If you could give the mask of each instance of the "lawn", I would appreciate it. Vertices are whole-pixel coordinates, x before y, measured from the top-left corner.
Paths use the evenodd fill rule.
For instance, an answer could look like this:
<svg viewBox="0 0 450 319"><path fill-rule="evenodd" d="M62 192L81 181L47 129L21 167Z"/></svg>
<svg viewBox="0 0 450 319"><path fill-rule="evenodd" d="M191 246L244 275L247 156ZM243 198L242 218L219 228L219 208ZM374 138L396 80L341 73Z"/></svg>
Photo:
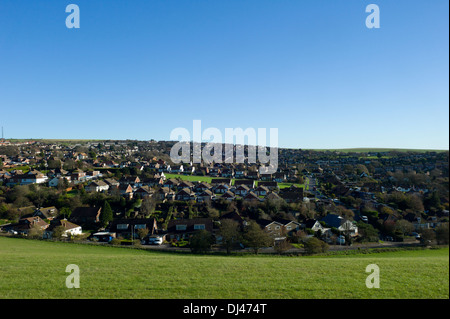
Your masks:
<svg viewBox="0 0 450 319"><path fill-rule="evenodd" d="M170 179L171 178L178 178L182 180L185 180L193 182L196 181L211 183L211 180L216 178L206 176L186 175L181 175L169 173L164 173L166 177L166 178ZM291 187L289 186L294 185L295 185L299 187L303 187L304 189L304 184L288 183L278 183L279 189ZM233 186L236 179L234 179L233 177L232 182ZM258 186L258 181L256 181L255 185ZM218 179L223 179L219 177L218 177Z"/></svg>
<svg viewBox="0 0 450 319"><path fill-rule="evenodd" d="M245 256L222 256L156 252L124 248L92 246L79 244L49 242L0 237L0 298L103 298L166 299L177 298L208 299L234 298L241 299L265 298L269 299L332 298L449 298L449 260L448 249L396 252L365 255L313 257ZM366 266L375 263L380 267L380 289L369 289L365 286ZM77 264L80 270L80 289L69 289L64 285L68 274L65 270L68 264Z"/></svg>

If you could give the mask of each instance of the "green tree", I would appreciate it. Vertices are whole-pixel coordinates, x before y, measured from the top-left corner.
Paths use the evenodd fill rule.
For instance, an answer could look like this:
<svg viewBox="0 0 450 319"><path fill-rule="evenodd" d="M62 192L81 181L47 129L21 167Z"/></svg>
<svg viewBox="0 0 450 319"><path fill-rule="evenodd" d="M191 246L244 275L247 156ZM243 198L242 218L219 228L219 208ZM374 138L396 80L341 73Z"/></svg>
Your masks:
<svg viewBox="0 0 450 319"><path fill-rule="evenodd" d="M101 222L103 227L106 227L110 221L111 222L113 219L113 213L109 203L107 202L109 201L105 201L103 207L101 211L100 218L100 222Z"/></svg>
<svg viewBox="0 0 450 319"><path fill-rule="evenodd" d="M222 220L220 225L218 234L222 237L221 244L226 250L229 255L233 247L241 240L242 236L240 230L240 226L238 222L234 220L229 219Z"/></svg>
<svg viewBox="0 0 450 319"><path fill-rule="evenodd" d="M213 243L214 243L214 239L211 233L205 230L201 230L192 235L189 241L189 245L192 252L195 253L204 253L208 252L211 248Z"/></svg>
<svg viewBox="0 0 450 319"><path fill-rule="evenodd" d="M52 238L59 240L62 239L63 235L65 231L65 228L62 226L58 226L54 228L52 234Z"/></svg>
<svg viewBox="0 0 450 319"><path fill-rule="evenodd" d="M262 229L255 221L251 221L246 228L243 236L243 240L245 245L252 248L257 255L261 248L266 247L272 246L273 242L273 238L271 238L269 234Z"/></svg>
<svg viewBox="0 0 450 319"><path fill-rule="evenodd" d="M138 229L137 233L140 240L142 240L148 235L149 231L147 228L142 228Z"/></svg>
<svg viewBox="0 0 450 319"><path fill-rule="evenodd" d="M315 237L311 237L305 242L304 247L308 255L309 254L323 253L327 251L329 247L328 244L319 239Z"/></svg>
<svg viewBox="0 0 450 319"><path fill-rule="evenodd" d="M62 217L68 219L69 219L72 213L71 209L67 207L62 207L60 211L60 215L64 216Z"/></svg>
<svg viewBox="0 0 450 319"><path fill-rule="evenodd" d="M449 223L443 223L442 225L436 228L436 240L438 244L447 245L449 244Z"/></svg>

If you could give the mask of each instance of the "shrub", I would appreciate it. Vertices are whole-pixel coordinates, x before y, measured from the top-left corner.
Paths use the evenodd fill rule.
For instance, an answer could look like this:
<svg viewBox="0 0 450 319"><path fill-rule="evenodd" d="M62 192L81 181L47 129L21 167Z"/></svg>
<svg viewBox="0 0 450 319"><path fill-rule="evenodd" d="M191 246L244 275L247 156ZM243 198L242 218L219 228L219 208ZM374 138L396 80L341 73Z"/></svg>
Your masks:
<svg viewBox="0 0 450 319"><path fill-rule="evenodd" d="M329 247L328 244L319 239L315 237L312 237L308 239L304 245L307 254L310 254L323 253L327 251Z"/></svg>

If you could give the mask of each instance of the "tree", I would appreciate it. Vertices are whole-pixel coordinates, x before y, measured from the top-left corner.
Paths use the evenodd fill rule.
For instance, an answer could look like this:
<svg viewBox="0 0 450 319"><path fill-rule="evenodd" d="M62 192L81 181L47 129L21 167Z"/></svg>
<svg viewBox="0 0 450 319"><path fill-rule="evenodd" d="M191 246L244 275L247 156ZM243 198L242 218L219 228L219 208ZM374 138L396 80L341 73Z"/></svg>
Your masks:
<svg viewBox="0 0 450 319"><path fill-rule="evenodd" d="M155 207L156 207L156 203L153 197L148 196L143 199L140 208L140 213L147 217L154 213Z"/></svg>
<svg viewBox="0 0 450 319"><path fill-rule="evenodd" d="M205 230L201 230L197 232L190 238L189 244L190 248L193 253L204 253L208 252L211 248L212 244L214 243L214 239L211 233Z"/></svg>
<svg viewBox="0 0 450 319"><path fill-rule="evenodd" d="M443 223L442 225L436 228L436 239L438 244L441 245L448 245L449 243L449 223Z"/></svg>
<svg viewBox="0 0 450 319"><path fill-rule="evenodd" d="M285 238L284 240L278 241L275 242L274 247L275 251L279 254L281 254L286 251L287 251L292 248L292 246Z"/></svg>
<svg viewBox="0 0 450 319"><path fill-rule="evenodd" d="M100 218L100 222L101 222L103 227L106 227L110 221L111 222L113 219L113 213L108 201L105 201L103 207L101 211Z"/></svg>
<svg viewBox="0 0 450 319"><path fill-rule="evenodd" d="M412 223L406 220L402 219L402 220L397 221L395 225L395 229L396 231L400 231L403 235L411 233L413 230L414 232L414 227Z"/></svg>
<svg viewBox="0 0 450 319"><path fill-rule="evenodd" d="M35 239L42 238L43 234L43 232L42 228L38 225L33 225L29 231L28 232L28 237L32 239Z"/></svg>
<svg viewBox="0 0 450 319"><path fill-rule="evenodd" d="M311 237L305 242L304 247L308 255L309 254L322 253L327 251L329 247L328 244L319 239L315 237Z"/></svg>
<svg viewBox="0 0 450 319"><path fill-rule="evenodd" d="M421 240L422 244L429 244L435 240L436 239L436 235L434 231L431 229L425 229L421 232L420 237L421 235Z"/></svg>
<svg viewBox="0 0 450 319"><path fill-rule="evenodd" d="M137 233L140 240L142 240L148 235L149 231L147 228L142 228L138 229Z"/></svg>
<svg viewBox="0 0 450 319"><path fill-rule="evenodd" d="M358 232L361 236L362 237L362 241L374 242L378 241L379 237L379 233L377 229L374 228L371 224L367 224L363 222L358 222L357 224L358 228Z"/></svg>
<svg viewBox="0 0 450 319"><path fill-rule="evenodd" d="M230 254L232 249L234 245L240 241L242 237L239 228L240 226L238 222L234 220L230 219L225 219L221 221L218 235L219 234L222 238L222 246L227 250L227 254Z"/></svg>
<svg viewBox="0 0 450 319"><path fill-rule="evenodd" d="M71 209L67 207L63 207L60 211L60 216L61 214L64 218L69 219L72 213Z"/></svg>
<svg viewBox="0 0 450 319"><path fill-rule="evenodd" d="M62 238L65 231L65 228L62 226L58 226L53 229L52 238L60 240Z"/></svg>
<svg viewBox="0 0 450 319"><path fill-rule="evenodd" d="M256 222L251 221L248 225L244 233L243 237L245 245L250 247L254 250L255 254L258 254L259 250L264 247L268 247L273 244L273 240L268 233L263 230Z"/></svg>

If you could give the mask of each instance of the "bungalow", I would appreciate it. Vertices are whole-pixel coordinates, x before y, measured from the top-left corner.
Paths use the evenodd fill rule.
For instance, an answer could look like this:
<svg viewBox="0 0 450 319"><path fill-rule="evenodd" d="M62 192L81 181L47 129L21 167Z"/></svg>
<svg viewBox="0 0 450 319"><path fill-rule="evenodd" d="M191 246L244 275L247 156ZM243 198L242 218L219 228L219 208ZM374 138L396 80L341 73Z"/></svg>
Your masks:
<svg viewBox="0 0 450 319"><path fill-rule="evenodd" d="M52 207L40 208L36 209L32 216L35 217L40 217L41 219L52 220L57 217L59 212L57 208L54 206L50 206Z"/></svg>
<svg viewBox="0 0 450 319"><path fill-rule="evenodd" d="M190 189L189 188L185 188L181 190L176 194L176 200L184 201L195 200L196 196L194 192Z"/></svg>
<svg viewBox="0 0 450 319"><path fill-rule="evenodd" d="M82 234L82 227L76 224L70 222L65 219L61 219L51 223L49 227L45 230L44 235L43 237L47 239L51 239L53 235L54 231L56 227L63 227L63 232L62 237L67 237L71 236L80 235Z"/></svg>
<svg viewBox="0 0 450 319"><path fill-rule="evenodd" d="M207 189L197 195L197 202L203 202L210 201L216 198L215 197L215 196L211 190Z"/></svg>
<svg viewBox="0 0 450 319"><path fill-rule="evenodd" d="M197 184L194 187L194 191L197 192L202 192L206 190L210 190L212 187L211 185L205 182L201 182Z"/></svg>
<svg viewBox="0 0 450 319"><path fill-rule="evenodd" d="M77 207L75 209L70 216L69 220L74 223L77 224L81 224L96 223L100 221L100 219L101 207Z"/></svg>
<svg viewBox="0 0 450 319"><path fill-rule="evenodd" d="M155 196L156 199L159 200L163 201L167 199L170 200L174 198L175 194L175 192L169 188L167 187L161 187L156 191Z"/></svg>
<svg viewBox="0 0 450 319"><path fill-rule="evenodd" d="M108 228L108 232L115 233L117 237L124 237L128 238L129 237L138 238L139 229L148 229L148 235L154 235L158 230L157 223L156 219L152 218L148 219L142 218L137 219L116 219L111 222Z"/></svg>
<svg viewBox="0 0 450 319"><path fill-rule="evenodd" d="M255 201L259 200L258 196L253 192L251 190L250 192L242 198L246 201Z"/></svg>
<svg viewBox="0 0 450 319"><path fill-rule="evenodd" d="M154 190L148 186L140 186L134 193L135 195L139 195L143 198L152 196L154 192Z"/></svg>
<svg viewBox="0 0 450 319"><path fill-rule="evenodd" d="M223 199L230 201L234 200L235 198L235 194L234 194L230 191L225 192L220 198Z"/></svg>
<svg viewBox="0 0 450 319"><path fill-rule="evenodd" d="M213 223L212 219L206 218L196 218L194 219L184 219L172 220L169 222L167 230L169 239L174 239L179 240L184 239L188 239L191 235L200 230L205 230L213 233Z"/></svg>
<svg viewBox="0 0 450 319"><path fill-rule="evenodd" d="M29 231L35 227L41 230L44 230L48 228L49 224L43 220L39 217L27 217L29 218L24 218L20 219L18 223L9 225L9 226L4 229L10 229L14 231L19 234L28 235Z"/></svg>
<svg viewBox="0 0 450 319"><path fill-rule="evenodd" d="M353 222L335 214L328 214L328 215L322 218L321 221L325 222L330 228L336 228L341 232L347 233L351 236L353 237L358 235L358 228Z"/></svg>
<svg viewBox="0 0 450 319"><path fill-rule="evenodd" d="M248 186L244 185L239 185L239 186L235 188L234 193L237 195L241 196L245 196L249 193L250 189Z"/></svg>
<svg viewBox="0 0 450 319"><path fill-rule="evenodd" d="M166 180L163 185L163 187L166 187L170 189L176 188L180 182L179 181L179 180L172 178L167 180Z"/></svg>
<svg viewBox="0 0 450 319"><path fill-rule="evenodd" d="M181 181L177 186L177 188L178 190L186 188L191 189L195 188L194 187L194 184L192 182L188 181Z"/></svg>
<svg viewBox="0 0 450 319"><path fill-rule="evenodd" d="M245 185L250 189L254 188L255 186L255 180L247 180L243 179L245 180L235 180L234 185L235 186Z"/></svg>
<svg viewBox="0 0 450 319"><path fill-rule="evenodd" d="M223 194L227 192L228 190L229 192L230 186L226 184L220 184L218 185L214 187L213 186L214 193L219 194Z"/></svg>
<svg viewBox="0 0 450 319"><path fill-rule="evenodd" d="M304 226L306 229L310 229L315 232L319 231L323 232L327 229L323 227L318 220L313 219L309 219L305 221Z"/></svg>
<svg viewBox="0 0 450 319"><path fill-rule="evenodd" d="M275 190L279 189L278 184L277 182L273 181L259 181L258 184L258 186L263 186L267 188L272 191Z"/></svg>
<svg viewBox="0 0 450 319"><path fill-rule="evenodd" d="M100 181L94 181L85 187L85 190L88 192L101 192L106 191L109 189L109 185L103 181L99 180Z"/></svg>
<svg viewBox="0 0 450 319"><path fill-rule="evenodd" d="M259 196L265 196L269 193L269 189L264 186L258 186L255 190L256 195Z"/></svg>

